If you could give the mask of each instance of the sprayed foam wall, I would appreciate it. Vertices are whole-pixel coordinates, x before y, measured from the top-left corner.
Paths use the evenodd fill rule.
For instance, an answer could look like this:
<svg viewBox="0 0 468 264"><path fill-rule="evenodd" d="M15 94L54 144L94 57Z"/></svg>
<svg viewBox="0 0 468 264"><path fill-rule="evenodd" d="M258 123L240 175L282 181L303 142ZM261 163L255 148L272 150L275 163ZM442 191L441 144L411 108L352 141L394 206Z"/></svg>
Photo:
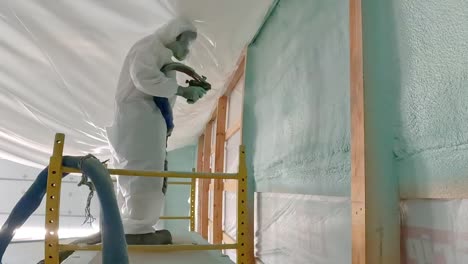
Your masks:
<svg viewBox="0 0 468 264"><path fill-rule="evenodd" d="M398 160L401 192L403 196L421 195L432 196L449 196L464 193L468 186L468 106L468 2L463 0L437 1L433 0L425 1L396 1L393 7L397 24L397 44L400 61L399 80L400 92L398 109L399 121L396 127L395 155Z"/></svg>
<svg viewBox="0 0 468 264"><path fill-rule="evenodd" d="M350 130L348 0L285 0L278 3L248 51L244 100L243 141L247 149L249 176L253 178L256 186L256 254L263 263L314 263L327 264L348 263L351 258L351 220L349 196L350 192Z"/></svg>
<svg viewBox="0 0 468 264"><path fill-rule="evenodd" d="M315 1L294 0L279 2L254 42L249 48L248 54L244 114L244 142L252 154L251 169L255 176L257 191L295 193L321 195L349 195L350 172L350 154L349 137L350 131L349 114L349 55L348 6L346 0Z"/></svg>

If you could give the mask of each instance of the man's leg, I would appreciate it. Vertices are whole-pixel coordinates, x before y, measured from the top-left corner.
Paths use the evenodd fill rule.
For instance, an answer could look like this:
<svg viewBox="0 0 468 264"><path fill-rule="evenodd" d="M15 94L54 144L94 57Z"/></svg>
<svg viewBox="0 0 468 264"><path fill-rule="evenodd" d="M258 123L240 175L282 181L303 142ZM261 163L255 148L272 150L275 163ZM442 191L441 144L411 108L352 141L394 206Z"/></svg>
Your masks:
<svg viewBox="0 0 468 264"><path fill-rule="evenodd" d="M165 199L163 192L163 178L145 177L138 177L118 176L118 182L119 190L124 198L121 210L122 219L128 244L166 244L173 243L169 232L164 230L155 232L154 227L157 223L161 215ZM154 161L131 161L127 164L126 169L133 169L153 171L163 171L163 165L158 169Z"/></svg>
<svg viewBox="0 0 468 264"><path fill-rule="evenodd" d="M118 176L118 186L123 198L123 203L121 209L122 219L124 226L124 230L126 234L141 234L154 232L153 226L156 225L159 220L164 201L164 196L162 192L163 178L148 177ZM154 171L162 171L161 166L155 166L154 161L142 160L144 161L129 161L125 167L125 169L134 170L132 169Z"/></svg>

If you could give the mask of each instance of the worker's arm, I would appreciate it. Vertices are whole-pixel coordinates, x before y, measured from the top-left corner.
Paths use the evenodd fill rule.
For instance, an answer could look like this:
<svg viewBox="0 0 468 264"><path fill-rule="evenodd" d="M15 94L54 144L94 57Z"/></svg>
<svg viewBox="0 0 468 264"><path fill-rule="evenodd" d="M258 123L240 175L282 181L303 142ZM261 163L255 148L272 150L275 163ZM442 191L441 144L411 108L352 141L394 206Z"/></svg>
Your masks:
<svg viewBox="0 0 468 264"><path fill-rule="evenodd" d="M133 58L130 62L130 75L133 82L136 88L142 92L153 96L169 98L173 96L178 92L179 86L176 81L177 80L166 77L165 74L160 71L160 66L157 60L158 58L150 54L145 53L138 50Z"/></svg>

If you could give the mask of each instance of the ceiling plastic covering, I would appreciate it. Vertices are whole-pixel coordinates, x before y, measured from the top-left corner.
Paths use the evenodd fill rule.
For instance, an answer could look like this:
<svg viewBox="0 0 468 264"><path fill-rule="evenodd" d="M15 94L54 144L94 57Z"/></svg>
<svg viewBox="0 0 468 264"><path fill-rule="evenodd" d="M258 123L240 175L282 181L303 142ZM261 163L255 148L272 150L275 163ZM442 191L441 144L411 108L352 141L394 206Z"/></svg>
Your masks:
<svg viewBox="0 0 468 264"><path fill-rule="evenodd" d="M183 16L193 20L199 30L199 37L193 48L191 56L185 63L193 67L213 84L213 89L198 104L190 105L179 99L175 106L175 129L169 143L169 150L194 143L210 116L219 97L226 88L225 84L235 69L239 57L243 49L257 32L265 17L273 0L199 0L195 1L169 0L152 1L148 0L66 1L38 0L23 1L5 0L0 3L0 57L2 61L0 72L0 157L27 165L40 166L46 164L51 151L54 134L59 131L66 134L65 154L74 155L91 153L100 158L107 158L109 153L105 127L111 124L113 116L114 92L123 60L130 46L143 36L150 34L161 25L176 16Z"/></svg>

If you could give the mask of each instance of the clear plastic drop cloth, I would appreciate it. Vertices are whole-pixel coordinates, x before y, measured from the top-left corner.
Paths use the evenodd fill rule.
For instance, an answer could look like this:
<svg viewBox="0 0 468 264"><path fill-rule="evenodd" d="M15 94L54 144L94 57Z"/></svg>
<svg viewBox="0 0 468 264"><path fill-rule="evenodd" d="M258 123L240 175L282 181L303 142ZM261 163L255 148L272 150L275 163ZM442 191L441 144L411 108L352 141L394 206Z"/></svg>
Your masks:
<svg viewBox="0 0 468 264"><path fill-rule="evenodd" d="M351 260L351 214L350 201L348 197L315 196L309 195L272 193L255 193L255 252L258 263L269 264L303 264L307 263L322 264L348 264ZM236 203L236 193L226 193L225 215L224 230L231 238L236 239L237 224ZM231 259L236 260L236 251L227 249L226 253Z"/></svg>
<svg viewBox="0 0 468 264"><path fill-rule="evenodd" d="M256 254L261 263L270 264L303 264L307 263L322 264L348 264L351 260L351 214L350 201L348 197L315 196L311 195L268 193L256 193L256 209L257 213L255 227L255 246Z"/></svg>
<svg viewBox="0 0 468 264"><path fill-rule="evenodd" d="M408 200L401 203L402 225L401 229L402 239L402 264L424 264L428 263L447 264L463 264L468 263L468 200Z"/></svg>
<svg viewBox="0 0 468 264"><path fill-rule="evenodd" d="M161 25L176 16L183 16L193 20L199 30L199 37L193 48L193 52L185 63L207 77L214 87L198 104L189 105L183 100L177 101L174 111L176 127L169 141L169 150L195 143L216 104L216 100L226 88L225 84L234 71L240 54L258 30L273 0L249 1L212 0L142 1L109 0L103 1L63 1L39 0L23 1L5 0L0 3L0 56L3 62L0 69L0 157L28 165L37 166L46 164L51 153L53 137L56 132L66 133L65 153L73 155L91 153L100 158L108 158L109 152L105 127L112 123L114 94L123 59L131 45L144 36L152 33ZM186 80L180 76L180 82Z"/></svg>

